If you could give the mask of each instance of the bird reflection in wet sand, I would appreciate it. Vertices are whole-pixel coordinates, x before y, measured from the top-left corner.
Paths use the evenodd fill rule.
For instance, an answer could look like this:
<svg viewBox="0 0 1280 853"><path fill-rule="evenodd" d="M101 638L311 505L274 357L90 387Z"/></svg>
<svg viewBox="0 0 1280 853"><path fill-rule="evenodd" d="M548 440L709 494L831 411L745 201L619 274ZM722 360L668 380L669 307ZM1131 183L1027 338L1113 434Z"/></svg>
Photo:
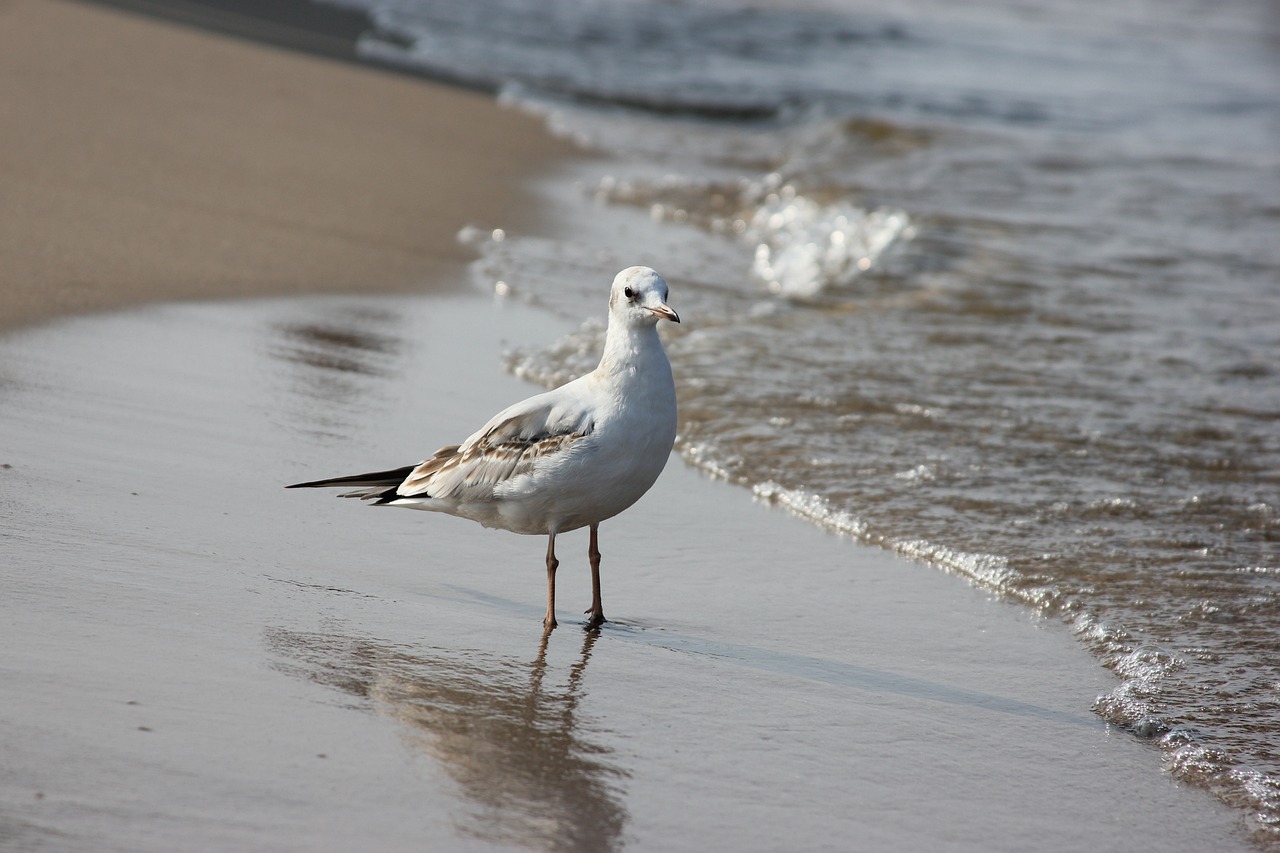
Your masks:
<svg viewBox="0 0 1280 853"><path fill-rule="evenodd" d="M481 839L539 849L607 851L621 848L626 814L620 799L625 772L607 761L610 750L585 738L578 708L585 669L598 633L585 633L581 652L562 685L551 681L553 674L546 660L548 636L545 632L533 663L499 659L481 653L428 655L409 647L341 635L272 630L267 638L282 670L368 700L378 710L406 726L407 740L439 762L469 803L457 825L462 832Z"/></svg>

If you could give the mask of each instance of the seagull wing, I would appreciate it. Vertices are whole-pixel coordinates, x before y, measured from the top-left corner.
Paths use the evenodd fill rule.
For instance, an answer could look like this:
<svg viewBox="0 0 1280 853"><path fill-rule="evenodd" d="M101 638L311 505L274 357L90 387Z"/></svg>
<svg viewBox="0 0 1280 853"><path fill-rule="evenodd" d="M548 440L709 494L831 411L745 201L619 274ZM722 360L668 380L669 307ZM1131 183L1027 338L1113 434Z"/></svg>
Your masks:
<svg viewBox="0 0 1280 853"><path fill-rule="evenodd" d="M595 429L592 415L573 392L572 384L556 390L532 397L501 412L461 444L444 447L413 469L395 490L382 495L380 502L392 502L401 498L423 497L452 499L464 502L472 500L492 500L496 487L530 470L541 460L567 451Z"/></svg>

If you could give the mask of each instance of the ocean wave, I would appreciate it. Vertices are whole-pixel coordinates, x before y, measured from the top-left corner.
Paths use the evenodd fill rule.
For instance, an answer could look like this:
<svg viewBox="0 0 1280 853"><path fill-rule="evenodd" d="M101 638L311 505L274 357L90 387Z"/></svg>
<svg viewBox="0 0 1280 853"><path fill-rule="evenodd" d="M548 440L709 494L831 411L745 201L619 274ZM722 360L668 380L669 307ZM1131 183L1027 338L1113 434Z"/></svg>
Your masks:
<svg viewBox="0 0 1280 853"><path fill-rule="evenodd" d="M738 240L752 248L751 274L772 294L803 301L847 285L873 268L893 245L911 240L917 232L907 211L891 208L867 209L849 198L821 198L804 190L775 171L760 177L719 182L667 174L659 181L628 180L606 177L594 192L599 200L647 208L652 219L693 226Z"/></svg>
<svg viewBox="0 0 1280 853"><path fill-rule="evenodd" d="M847 285L860 275L873 268L883 253L897 241L910 239L914 232L910 218L904 211L892 209L868 210L848 202L821 204L785 186L779 193L771 194L755 212L744 236L756 244L751 272L773 293L792 298L812 298L831 288Z"/></svg>

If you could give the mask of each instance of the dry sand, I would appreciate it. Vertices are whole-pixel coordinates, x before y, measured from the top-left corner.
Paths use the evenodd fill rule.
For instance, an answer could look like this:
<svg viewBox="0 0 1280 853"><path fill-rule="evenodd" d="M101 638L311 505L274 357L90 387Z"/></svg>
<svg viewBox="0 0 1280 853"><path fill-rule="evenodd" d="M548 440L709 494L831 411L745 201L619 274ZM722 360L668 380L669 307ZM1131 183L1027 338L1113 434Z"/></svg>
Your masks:
<svg viewBox="0 0 1280 853"><path fill-rule="evenodd" d="M0 175L0 327L12 327L54 316L163 299L417 287L442 280L468 258L454 237L462 225L495 223L531 227L537 215L519 180L566 151L531 118L495 107L491 98L384 72L259 46L89 5L50 0L13 0L0 5Z"/></svg>
<svg viewBox="0 0 1280 853"><path fill-rule="evenodd" d="M46 323L0 336L0 626L0 849L76 851L615 850L1243 850L1237 817L1206 796L1162 779L1154 750L1104 726L1087 707L1112 682L1065 632L935 571L818 532L673 462L649 498L602 530L607 629L593 636L573 627L569 602L586 603L585 541L564 537L561 630L541 639L542 544L448 518L384 510L278 488L284 482L410 461L465 433L528 388L497 369L503 341L546 341L567 331L562 322L517 305L498 312L474 295L322 298L152 307ZM472 221L531 228L521 179L562 152L540 129L476 96L63 2L18 2L0 5L0 108L3 112L0 311L7 326L155 300L325 290L455 289L465 279L454 231Z"/></svg>

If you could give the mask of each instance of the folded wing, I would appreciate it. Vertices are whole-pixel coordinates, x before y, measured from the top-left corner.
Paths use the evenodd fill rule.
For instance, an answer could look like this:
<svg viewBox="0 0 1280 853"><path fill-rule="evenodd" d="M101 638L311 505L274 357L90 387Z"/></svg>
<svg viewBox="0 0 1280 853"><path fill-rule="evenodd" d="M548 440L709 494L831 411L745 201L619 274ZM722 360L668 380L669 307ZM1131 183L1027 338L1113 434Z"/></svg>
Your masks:
<svg viewBox="0 0 1280 853"><path fill-rule="evenodd" d="M492 500L497 486L531 470L539 461L552 455L569 451L573 444L590 435L595 426L584 406L574 404L574 397L561 388L526 400L500 413L460 445L444 447L412 470L398 486L379 495L379 504L406 498L426 498L449 499L461 502Z"/></svg>

